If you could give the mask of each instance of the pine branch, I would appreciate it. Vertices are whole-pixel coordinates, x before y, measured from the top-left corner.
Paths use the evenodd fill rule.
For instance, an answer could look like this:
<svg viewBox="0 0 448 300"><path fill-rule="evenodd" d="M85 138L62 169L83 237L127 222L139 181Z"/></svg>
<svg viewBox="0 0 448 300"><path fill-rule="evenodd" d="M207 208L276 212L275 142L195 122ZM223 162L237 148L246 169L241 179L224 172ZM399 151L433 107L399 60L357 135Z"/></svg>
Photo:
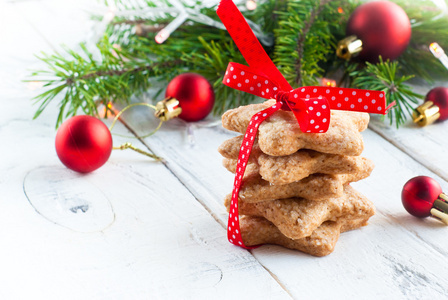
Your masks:
<svg viewBox="0 0 448 300"><path fill-rule="evenodd" d="M228 61L246 63L226 31L189 21L177 29L163 45L156 44L154 38L158 31L175 18L170 13L140 14L134 16L116 17L107 28L104 39L97 44L97 49L87 49L81 43L79 51L68 50L62 54L44 55L40 58L47 64L47 70L33 72L34 80L44 81L47 90L34 99L39 105L35 118L53 101L61 101L57 124L67 117L82 111L87 114L97 114L97 103L120 102L127 104L132 96L138 96L145 92L153 81L160 81L162 86L178 74L186 72L196 72L206 77L214 86L216 97L214 112L219 113L236 106L247 104L256 100L255 96L228 88L221 83ZM376 65L359 63L355 61L347 62L337 58L335 54L336 43L344 37L347 20L358 4L357 0L266 0L259 3L257 10L242 12L245 16L263 28L267 34L274 34L276 38L273 46L266 49L287 80L294 85L316 85L320 78L338 69L347 73L347 83L361 88L385 90L389 93L388 99L396 100L398 104L389 116L399 125L403 123L413 104L422 96L412 92L404 82L413 77L399 74L413 74L429 80L435 75L448 79L448 73L438 61L429 52L427 48L430 42L436 41L443 47L448 48L448 18L435 18L440 13L430 0L423 0L418 3L402 0L395 0L405 9L413 24L411 45L399 59L401 68L398 68L398 63L382 62ZM173 7L170 0L105 0L119 9L140 10L157 7ZM204 7L199 12L218 21L214 7ZM180 1L184 6L193 9L202 1Z"/></svg>
<svg viewBox="0 0 448 300"><path fill-rule="evenodd" d="M399 67L398 62L383 61L380 56L380 62L376 64L366 63L366 68L361 70L354 71L349 75L354 78L352 83L353 87L363 89L368 89L380 91L384 91L386 93L387 105L395 101L396 105L391 109L387 115L391 125L395 122L397 128L405 122L407 118L406 115L412 115L413 108L412 104L417 104L419 99L423 99L423 96L412 91L409 85L404 83L415 76L412 75L404 76L399 75Z"/></svg>
<svg viewBox="0 0 448 300"><path fill-rule="evenodd" d="M299 35L297 42L298 57L296 60L296 72L297 76L296 81L297 86L301 86L302 78L301 80L302 61L304 53L304 45L307 35L316 19L322 11L325 5L332 0L322 0L316 9L312 10L308 21L304 25L303 31Z"/></svg>
<svg viewBox="0 0 448 300"><path fill-rule="evenodd" d="M279 23L279 28L274 31L277 39L276 44L276 49L274 55L274 61L289 82L294 85L314 85L318 83L317 80L325 74L325 68L329 61L335 58L334 50L337 40L336 38L343 35L342 31L345 23L349 16L346 12L352 10L352 6L350 1L337 0L333 1L323 0L322 2L318 0L310 0L297 2L292 0L288 2L286 10L282 12L278 12L280 18Z"/></svg>
<svg viewBox="0 0 448 300"><path fill-rule="evenodd" d="M125 68L117 70L105 70L95 71L82 76L72 76L66 79L66 83L68 86L72 86L78 81L83 81L87 80L100 78L104 77L121 76L125 74L132 73L139 73L145 71L151 72L158 68L162 68L173 67L179 64L182 61L179 59L171 61L163 62L155 62L150 65L146 65L138 67L129 68Z"/></svg>
<svg viewBox="0 0 448 300"><path fill-rule="evenodd" d="M245 17L253 21L257 24L260 25L264 32L273 34L274 30L278 28L279 17L278 12L286 10L288 0L264 0L261 5L258 6L256 10L244 12Z"/></svg>
<svg viewBox="0 0 448 300"><path fill-rule="evenodd" d="M45 82L45 86L50 89L34 98L36 103L41 102L34 118L37 118L48 105L59 94L64 93L60 106L60 112L58 116L56 126L60 125L64 118L77 114L80 109L86 114L97 115L97 109L98 103L119 102L127 104L133 95L139 95L149 88L149 78L160 75L166 68L171 69L177 66L181 60L177 59L163 61L137 60L127 52L110 44L106 37L96 46L102 58L98 61L93 58L93 54L81 43L82 53L67 49L68 58L61 54L44 55L40 58L48 65L49 70L35 72L31 75L39 77L39 80Z"/></svg>
<svg viewBox="0 0 448 300"><path fill-rule="evenodd" d="M35 98L35 102L40 104L34 118L39 116L49 103L57 99L59 94L63 95L60 101L60 111L57 121L57 126L67 117L77 114L79 110L91 115L97 114L98 103L120 102L127 104L132 96L139 96L150 87L149 78L167 83L178 74L186 72L196 72L205 76L215 86L216 102L213 112L218 113L238 105L244 105L254 100L255 96L225 87L221 82L228 63L232 61L244 63L244 60L226 31L194 22L187 22L177 29L165 43L160 45L154 41L157 30L149 30L140 36L135 34L136 26L159 26L171 21L174 16L167 14L147 18L123 17L115 18L107 28L105 37L97 46L96 52L100 53L99 59L94 59L94 55L81 43L81 53L68 49L66 54L43 55L40 59L47 63L48 69L35 72L31 75L39 78L33 79L44 81L48 90ZM167 1L147 1L132 3L122 0L117 0L114 5L126 9L142 9L146 7L153 7L158 3L167 7L172 5ZM276 1L270 0L259 6L265 14L250 12L249 18L256 22L270 18L266 14L276 7ZM201 12L217 19L214 8L204 8ZM274 26L272 22L264 26Z"/></svg>

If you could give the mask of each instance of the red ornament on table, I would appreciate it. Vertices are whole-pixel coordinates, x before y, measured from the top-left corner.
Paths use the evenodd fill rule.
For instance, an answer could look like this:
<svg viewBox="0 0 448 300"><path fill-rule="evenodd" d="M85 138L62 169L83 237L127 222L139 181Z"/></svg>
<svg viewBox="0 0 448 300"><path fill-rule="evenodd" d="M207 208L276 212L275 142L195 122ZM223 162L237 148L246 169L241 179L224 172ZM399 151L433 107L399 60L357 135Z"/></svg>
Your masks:
<svg viewBox="0 0 448 300"><path fill-rule="evenodd" d="M448 225L448 202L448 197L443 193L440 185L433 179L427 176L420 176L410 179L404 186L402 192L402 202L405 209L412 215L421 218L432 216L437 218Z"/></svg>
<svg viewBox="0 0 448 300"><path fill-rule="evenodd" d="M82 116L76 116L69 119L63 123L57 132L55 144L57 154L62 163L68 168L77 172L84 173L92 172L102 166L109 159L112 149L112 137L110 132L106 125L96 118L84 115Z"/></svg>
<svg viewBox="0 0 448 300"><path fill-rule="evenodd" d="M182 110L179 116L179 118L189 122L199 121L203 119L212 111L214 103L215 97L213 89L210 83L201 75L193 73L184 73L173 78L168 84L165 96L168 98L174 98L179 101L179 105Z"/></svg>
<svg viewBox="0 0 448 300"><path fill-rule="evenodd" d="M414 122L420 126L425 126L433 123L436 121L443 121L448 119L448 88L442 87L436 87L429 91L425 98L425 102L414 110L413 114L413 118Z"/></svg>
<svg viewBox="0 0 448 300"><path fill-rule="evenodd" d="M430 101L439 108L440 118L439 116L438 120L443 121L447 119L448 119L448 88L444 87L436 87L429 91L425 98L425 101Z"/></svg>
<svg viewBox="0 0 448 300"><path fill-rule="evenodd" d="M346 32L347 38L341 41L338 45L337 53L339 57L349 60L354 55L358 53L358 56L361 60L375 63L379 61L380 54L384 60L388 59L393 60L400 56L408 46L411 36L411 25L408 17L404 10L396 4L388 1L373 1L361 5L357 7L350 17L347 25Z"/></svg>
<svg viewBox="0 0 448 300"><path fill-rule="evenodd" d="M113 148L112 138L110 131L102 121L90 116L75 116L63 123L59 129L56 136L56 151L59 158L64 165L70 169L82 173L86 173L94 171L106 163L110 156L112 149L120 149L120 150L131 149L145 155L155 159L161 159L155 155L141 150L133 146L129 143L126 143L117 148ZM136 104L132 104L123 109L116 117L114 124L118 117L127 109L136 105L142 105L149 106L155 109L155 116L161 120L161 122L169 120L178 116L186 121L199 121L206 117L211 111L213 107L215 98L213 89L209 82L199 74L191 73L185 73L176 77L168 84L166 94L166 99L158 102L156 106L140 103Z"/></svg>

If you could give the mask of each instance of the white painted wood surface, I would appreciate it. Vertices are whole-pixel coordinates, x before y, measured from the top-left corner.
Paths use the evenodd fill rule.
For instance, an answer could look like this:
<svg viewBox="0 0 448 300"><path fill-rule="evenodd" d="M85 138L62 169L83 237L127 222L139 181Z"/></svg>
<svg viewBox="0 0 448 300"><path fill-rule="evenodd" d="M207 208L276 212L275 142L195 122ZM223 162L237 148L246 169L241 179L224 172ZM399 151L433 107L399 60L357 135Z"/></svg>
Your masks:
<svg viewBox="0 0 448 300"><path fill-rule="evenodd" d="M69 171L60 164L54 150L54 124L57 108L54 104L37 120L31 121L35 108L29 100L37 93L33 86L20 81L28 73L27 69L40 66L33 54L41 50L59 49L61 42L73 47L88 35L92 25L85 10L90 1L56 0L0 2L0 80L0 139L3 143L0 158L0 238L0 299L256 299L443 299L448 297L448 289L444 279L448 277L447 227L431 219L419 220L407 214L401 204L400 194L403 183L417 175L431 175L448 191L447 122L420 129L410 125L399 130L374 120L364 135L366 147L364 154L375 162L376 168L371 177L353 185L375 203L378 211L366 228L342 234L334 252L327 257L317 258L275 246L264 246L248 252L226 242L225 226L227 217L222 201L231 189L233 178L221 165L221 158L216 149L226 138L236 135L219 127L206 127L214 118L192 126L194 144L190 141L186 124L177 119L164 124L160 132L145 140L145 144L157 154L165 158L166 163L156 163L130 151L114 152L109 162L101 169L91 174L82 176ZM128 123L139 133L149 132L151 124L148 111L143 108L130 111L125 116ZM127 133L121 125L113 131ZM113 137L116 144L128 139ZM145 147L134 139L133 144Z"/></svg>

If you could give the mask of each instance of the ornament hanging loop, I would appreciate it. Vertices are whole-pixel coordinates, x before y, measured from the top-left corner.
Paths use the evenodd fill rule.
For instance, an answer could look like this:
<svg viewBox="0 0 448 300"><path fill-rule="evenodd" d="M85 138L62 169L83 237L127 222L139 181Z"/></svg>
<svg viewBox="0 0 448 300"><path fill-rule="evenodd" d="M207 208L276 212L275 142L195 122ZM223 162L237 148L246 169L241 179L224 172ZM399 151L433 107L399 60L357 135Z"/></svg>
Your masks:
<svg viewBox="0 0 448 300"><path fill-rule="evenodd" d="M111 112L115 114L115 117L109 129L111 131L122 114L128 109L137 106L146 106L156 110L156 106L146 103L135 103L127 106L119 112L117 114L112 110L113 111ZM158 125L155 130L143 136L136 136L130 138L136 138L141 139L146 138L153 135L154 134L160 129L163 122L161 119ZM115 135L123 137L130 137L128 136L118 134L113 134Z"/></svg>
<svg viewBox="0 0 448 300"><path fill-rule="evenodd" d="M123 150L130 149L137 152L141 154L149 157L158 161L162 161L164 159L158 156L142 150L132 145L131 143L127 142L118 147L114 147L111 149L118 150ZM124 112L130 108L137 106L145 106L149 107L153 109L157 112L157 110L156 106L146 103L135 103L127 106L119 112L116 115L110 127L109 126L109 131L113 131L112 130L116 123ZM164 120L163 120L159 118L160 120L159 124L155 130L148 134L144 136L138 136L138 135L134 133L136 138L141 140L143 138L149 137L159 130Z"/></svg>
<svg viewBox="0 0 448 300"><path fill-rule="evenodd" d="M156 160L161 161L162 159L162 158L150 153L144 151L132 145L132 144L128 142L118 147L113 147L114 150L123 150L130 149L139 153L143 155L147 156Z"/></svg>

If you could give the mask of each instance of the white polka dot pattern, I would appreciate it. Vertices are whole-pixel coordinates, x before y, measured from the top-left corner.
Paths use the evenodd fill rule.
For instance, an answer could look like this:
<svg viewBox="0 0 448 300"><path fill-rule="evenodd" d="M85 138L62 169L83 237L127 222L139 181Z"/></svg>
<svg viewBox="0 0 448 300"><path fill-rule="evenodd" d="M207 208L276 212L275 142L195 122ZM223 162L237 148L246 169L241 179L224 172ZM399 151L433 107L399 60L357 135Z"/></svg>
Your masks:
<svg viewBox="0 0 448 300"><path fill-rule="evenodd" d="M387 110L384 92L376 91L371 91L367 92L364 90L333 87L313 86L299 88L289 92L287 97L288 103L296 101L301 101L308 99L313 102L317 100L328 99L327 101L330 109L345 110L362 112L386 114ZM235 89L247 92L266 99L277 99L278 94L281 89L271 80L265 76L256 73L248 67L237 63L229 63L226 74L223 80L224 84ZM242 72L246 75L241 75Z"/></svg>

